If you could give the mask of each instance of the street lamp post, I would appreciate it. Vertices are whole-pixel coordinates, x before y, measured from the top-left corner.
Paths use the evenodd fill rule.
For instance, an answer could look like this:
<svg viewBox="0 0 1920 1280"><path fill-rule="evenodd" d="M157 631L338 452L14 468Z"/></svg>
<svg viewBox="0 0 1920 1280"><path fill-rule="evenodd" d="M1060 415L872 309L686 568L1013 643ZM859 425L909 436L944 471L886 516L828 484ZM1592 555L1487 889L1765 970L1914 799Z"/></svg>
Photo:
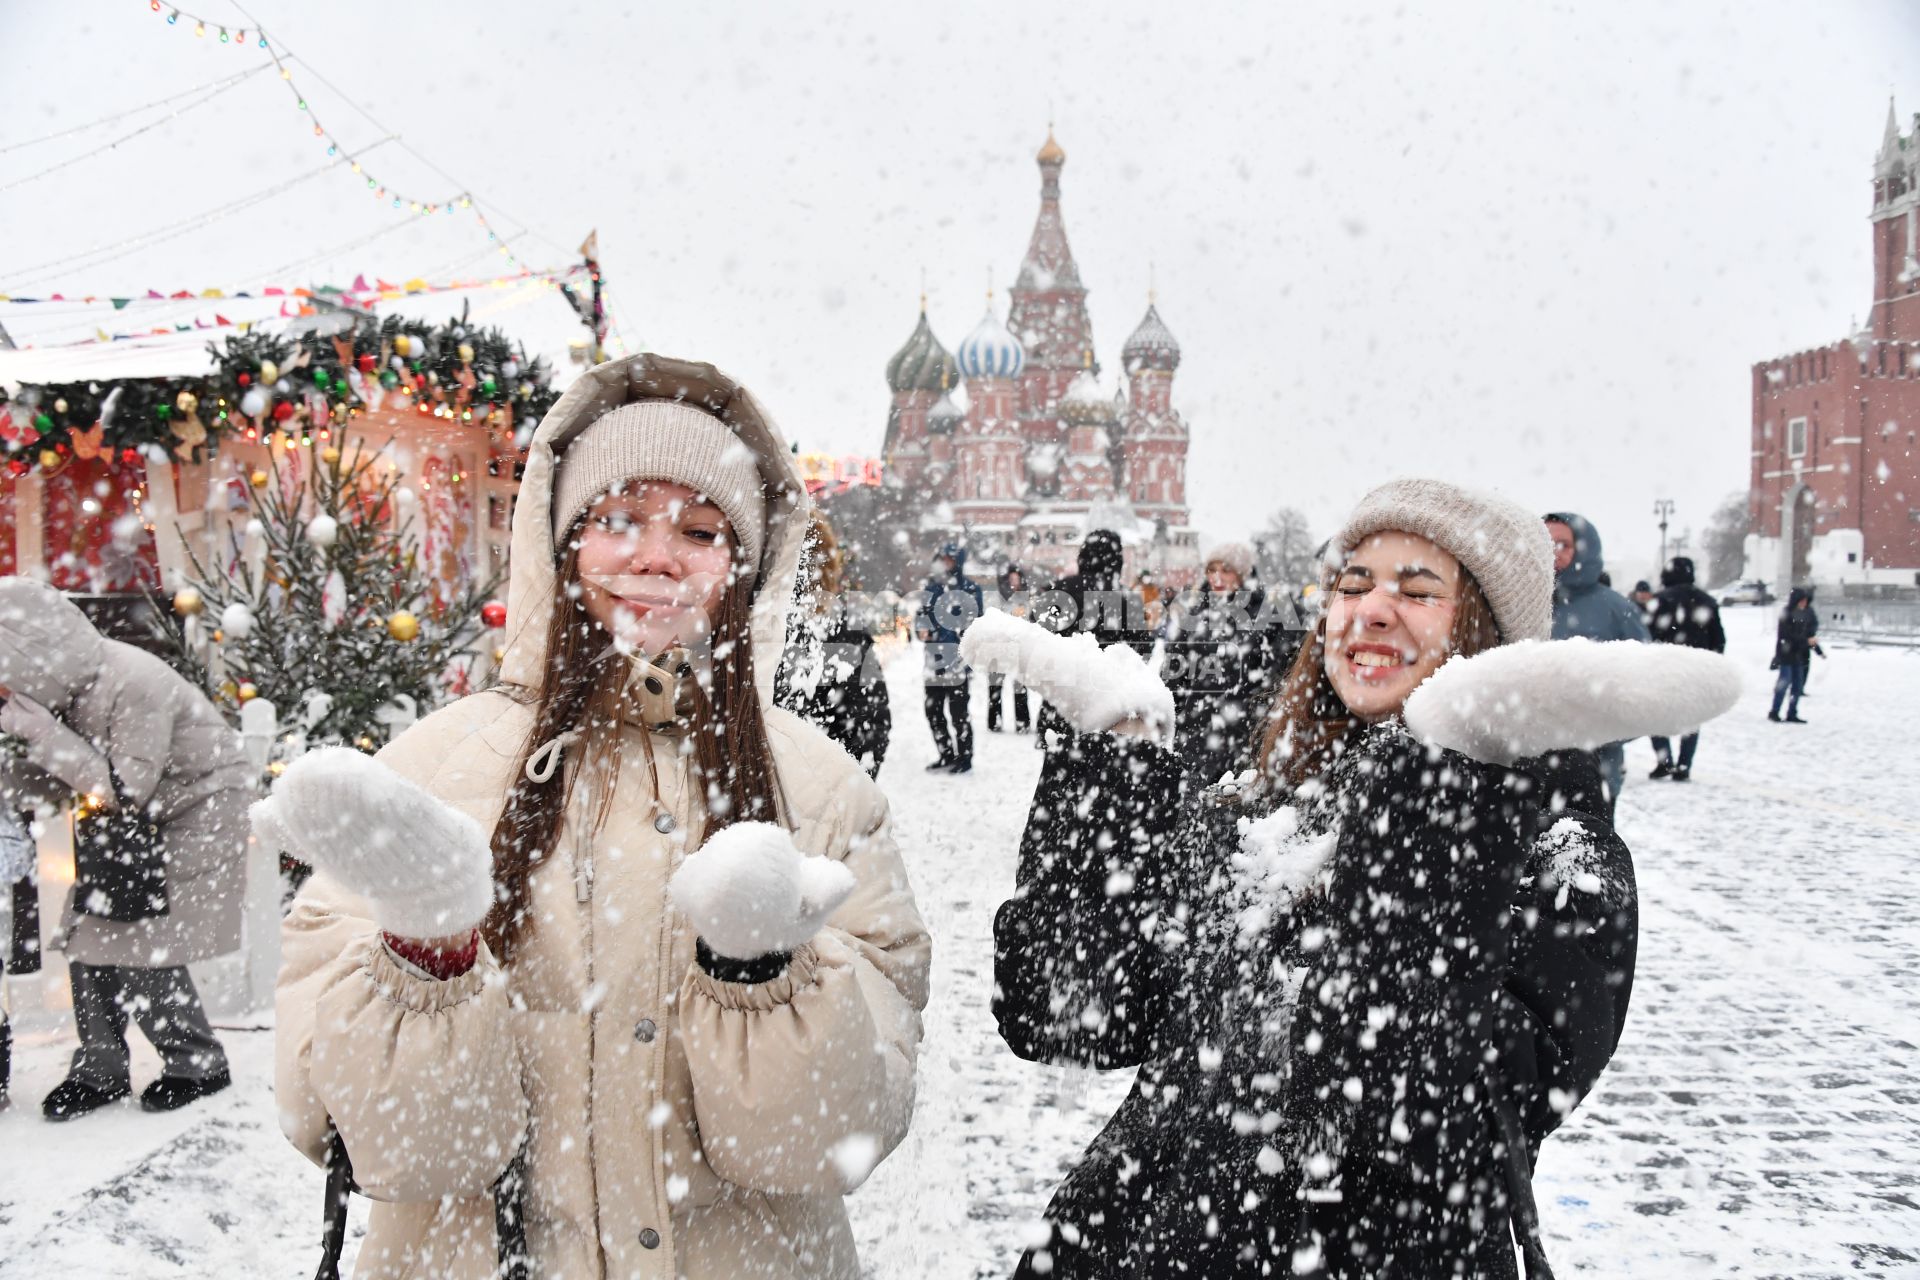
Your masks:
<svg viewBox="0 0 1920 1280"><path fill-rule="evenodd" d="M1675 508L1675 503L1670 499L1663 498L1655 500L1654 513L1659 518L1660 540L1660 550L1659 565L1663 571L1667 563L1667 535L1669 519Z"/></svg>

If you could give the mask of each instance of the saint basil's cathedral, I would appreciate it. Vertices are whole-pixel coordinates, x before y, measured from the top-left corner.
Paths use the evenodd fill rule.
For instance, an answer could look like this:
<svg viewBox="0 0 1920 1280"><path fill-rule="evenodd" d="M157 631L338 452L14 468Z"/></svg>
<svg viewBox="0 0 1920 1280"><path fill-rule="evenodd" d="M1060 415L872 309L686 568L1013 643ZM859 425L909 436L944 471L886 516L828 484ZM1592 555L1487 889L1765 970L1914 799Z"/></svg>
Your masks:
<svg viewBox="0 0 1920 1280"><path fill-rule="evenodd" d="M974 577L985 577L1008 563L1020 564L1034 584L1073 573L1080 541L1093 528L1113 529L1126 547L1128 579L1143 572L1176 589L1198 577L1197 534L1190 526L1185 481L1190 429L1171 403L1181 349L1152 302L1120 352L1125 385L1110 391L1101 384L1084 284L1068 243L1060 202L1060 181L1067 155L1050 133L1037 158L1041 179L1041 208L1002 323L990 302L987 314L951 354L936 338L925 312L885 370L892 397L883 453L886 483L911 495L919 524L910 535L922 566L949 540L967 545Z"/></svg>

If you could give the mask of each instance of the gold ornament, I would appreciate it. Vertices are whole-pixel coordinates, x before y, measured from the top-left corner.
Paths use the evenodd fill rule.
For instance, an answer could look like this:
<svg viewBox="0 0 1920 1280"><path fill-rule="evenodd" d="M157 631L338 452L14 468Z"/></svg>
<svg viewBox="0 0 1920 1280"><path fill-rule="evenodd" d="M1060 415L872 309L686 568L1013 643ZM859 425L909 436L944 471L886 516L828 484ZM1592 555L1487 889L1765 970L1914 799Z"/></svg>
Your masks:
<svg viewBox="0 0 1920 1280"><path fill-rule="evenodd" d="M498 664L504 661L505 651L504 647L496 647L493 651L493 661Z"/></svg>
<svg viewBox="0 0 1920 1280"><path fill-rule="evenodd" d="M249 477L251 485L255 488L263 488L267 486L270 478L267 472L263 470L255 469Z"/></svg>
<svg viewBox="0 0 1920 1280"><path fill-rule="evenodd" d="M341 454L337 447L329 445L321 451L322 462L329 466L333 466L339 462Z"/></svg>
<svg viewBox="0 0 1920 1280"><path fill-rule="evenodd" d="M404 357L411 354L412 340L408 334L397 334L393 340L393 348L396 354Z"/></svg>
<svg viewBox="0 0 1920 1280"><path fill-rule="evenodd" d="M198 407L198 398L192 391L182 390L176 398L176 406L182 414L192 415Z"/></svg>
<svg viewBox="0 0 1920 1280"><path fill-rule="evenodd" d="M237 699L242 703L249 702L258 696L257 687L250 681L242 681L238 685L236 693Z"/></svg>
<svg viewBox="0 0 1920 1280"><path fill-rule="evenodd" d="M386 622L388 634L394 640L403 643L409 643L416 639L420 632L420 626L416 617L408 611L402 610L391 614Z"/></svg>
<svg viewBox="0 0 1920 1280"><path fill-rule="evenodd" d="M273 360L263 360L260 369L261 381L265 384L271 384L277 381L280 375L280 369Z"/></svg>
<svg viewBox="0 0 1920 1280"><path fill-rule="evenodd" d="M370 752L374 750L375 744L371 737L363 735L356 740L356 746L360 749L364 751Z"/></svg>
<svg viewBox="0 0 1920 1280"><path fill-rule="evenodd" d="M39 452L39 462L42 468L50 471L59 467L62 461L61 455L50 449L44 449Z"/></svg>
<svg viewBox="0 0 1920 1280"><path fill-rule="evenodd" d="M192 616L201 613L205 607L203 597L197 589L189 587L180 590L174 595L172 603L176 612L183 616Z"/></svg>
<svg viewBox="0 0 1920 1280"><path fill-rule="evenodd" d="M238 685L230 679L222 682L219 687L219 691L222 696L230 701L238 699ZM215 637L218 638L218 632Z"/></svg>
<svg viewBox="0 0 1920 1280"><path fill-rule="evenodd" d="M474 358L474 349L470 344L462 343L457 347L458 358L464 363L471 363Z"/></svg>
<svg viewBox="0 0 1920 1280"><path fill-rule="evenodd" d="M53 403L54 412L61 414L65 414L68 410L68 402L63 398L57 398Z"/></svg>

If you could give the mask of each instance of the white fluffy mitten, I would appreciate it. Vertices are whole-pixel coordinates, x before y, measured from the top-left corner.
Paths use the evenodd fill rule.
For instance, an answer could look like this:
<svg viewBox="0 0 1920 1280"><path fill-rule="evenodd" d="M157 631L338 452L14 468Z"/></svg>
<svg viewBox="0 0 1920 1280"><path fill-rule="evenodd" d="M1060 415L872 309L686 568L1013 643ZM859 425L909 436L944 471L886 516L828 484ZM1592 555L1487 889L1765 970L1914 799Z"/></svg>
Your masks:
<svg viewBox="0 0 1920 1280"><path fill-rule="evenodd" d="M481 924L493 903L492 854L482 826L372 758L351 748L331 747L311 751L291 764L277 781L270 796L251 806L254 834L267 846L287 850L370 902L375 922L385 931L407 938L435 938L461 934Z"/></svg>
<svg viewBox="0 0 1920 1280"><path fill-rule="evenodd" d="M1588 749L1645 736L1681 737L1730 709L1740 696L1741 676L1737 663L1721 654L1677 645L1580 639L1527 641L1495 648L1469 658L1452 658L1414 691L1405 704L1404 721L1417 739L1486 763L1503 765L1563 748Z"/></svg>
<svg viewBox="0 0 1920 1280"><path fill-rule="evenodd" d="M1142 721L1152 736L1167 740L1175 723L1173 694L1135 650L1123 643L1101 647L1091 634L1058 635L1037 624L996 610L972 622L961 639L961 654L968 663L1012 674L1024 685L1036 692L1080 733L1107 732L1132 719Z"/></svg>
<svg viewBox="0 0 1920 1280"><path fill-rule="evenodd" d="M737 961L792 951L811 940L856 887L854 873L833 858L803 855L786 829L768 822L737 823L711 836L675 873L668 886L673 902L685 914L710 951Z"/></svg>

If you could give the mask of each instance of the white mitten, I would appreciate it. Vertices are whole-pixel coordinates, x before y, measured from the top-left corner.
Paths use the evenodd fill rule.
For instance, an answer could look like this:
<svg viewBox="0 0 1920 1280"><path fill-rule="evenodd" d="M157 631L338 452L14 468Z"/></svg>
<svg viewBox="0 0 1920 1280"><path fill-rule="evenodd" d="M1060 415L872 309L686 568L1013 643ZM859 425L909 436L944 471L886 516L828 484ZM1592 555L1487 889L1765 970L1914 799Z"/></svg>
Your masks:
<svg viewBox="0 0 1920 1280"><path fill-rule="evenodd" d="M369 901L376 924L396 936L424 939L459 935L481 924L493 903L492 856L486 832L471 818L450 807L373 758L351 748L331 747L308 752L285 770L268 797L251 806L254 834L271 848L284 849Z"/></svg>
<svg viewBox="0 0 1920 1280"><path fill-rule="evenodd" d="M1409 696L1404 709L1405 723L1418 740L1498 765L1564 748L1588 749L1645 736L1681 737L1731 708L1740 696L1741 680L1739 665L1722 654L1676 645L1577 638L1557 641L1527 641L1493 648L1470 658L1453 657Z"/></svg>
<svg viewBox="0 0 1920 1280"><path fill-rule="evenodd" d="M668 886L673 902L685 914L710 951L737 961L792 951L811 940L856 887L854 873L833 858L803 855L786 829L768 822L738 823L711 836L675 873Z"/></svg>
<svg viewBox="0 0 1920 1280"><path fill-rule="evenodd" d="M1013 674L1024 685L1036 692L1079 732L1107 732L1134 718L1144 722L1151 734L1165 740L1172 732L1175 706L1171 692L1135 650L1123 643L1101 647L1090 633L1060 636L1035 623L992 610L970 624L961 641L961 656L970 664Z"/></svg>

